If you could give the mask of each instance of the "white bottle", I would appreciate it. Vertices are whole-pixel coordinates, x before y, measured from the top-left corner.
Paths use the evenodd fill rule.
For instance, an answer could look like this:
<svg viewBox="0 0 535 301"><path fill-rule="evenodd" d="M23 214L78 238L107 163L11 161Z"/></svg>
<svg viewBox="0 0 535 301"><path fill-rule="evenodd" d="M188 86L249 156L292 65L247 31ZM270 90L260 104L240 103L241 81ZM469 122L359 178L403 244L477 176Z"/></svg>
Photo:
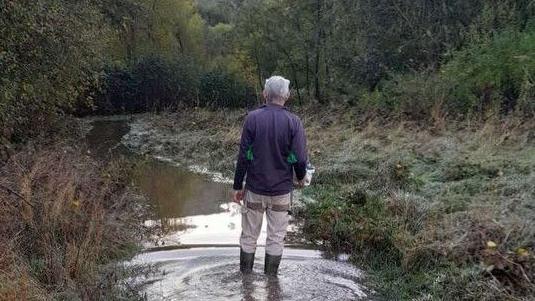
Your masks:
<svg viewBox="0 0 535 301"><path fill-rule="evenodd" d="M305 180L304 183L305 186L309 186L311 183L313 175L315 172L315 168L309 161L307 164L306 170L306 174L304 180Z"/></svg>
<svg viewBox="0 0 535 301"><path fill-rule="evenodd" d="M315 167L309 162L307 162L306 171L306 173L304 179L304 186L309 186L311 183L313 174L315 173ZM293 178L293 182L294 186L298 186L299 184L295 174L294 172Z"/></svg>

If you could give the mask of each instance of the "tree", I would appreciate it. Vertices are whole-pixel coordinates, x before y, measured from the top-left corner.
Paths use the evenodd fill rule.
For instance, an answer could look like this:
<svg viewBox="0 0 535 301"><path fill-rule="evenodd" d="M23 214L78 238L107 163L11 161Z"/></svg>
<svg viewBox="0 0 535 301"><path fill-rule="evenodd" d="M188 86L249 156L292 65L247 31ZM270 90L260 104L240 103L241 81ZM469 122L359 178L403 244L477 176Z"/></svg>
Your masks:
<svg viewBox="0 0 535 301"><path fill-rule="evenodd" d="M0 125L16 138L34 134L45 126L50 119L66 111L72 110L77 101L90 101L88 89L98 80L100 67L104 56L105 40L109 33L106 28L101 26L102 20L99 10L92 3L55 0L22 0L18 1L1 1L0 6Z"/></svg>

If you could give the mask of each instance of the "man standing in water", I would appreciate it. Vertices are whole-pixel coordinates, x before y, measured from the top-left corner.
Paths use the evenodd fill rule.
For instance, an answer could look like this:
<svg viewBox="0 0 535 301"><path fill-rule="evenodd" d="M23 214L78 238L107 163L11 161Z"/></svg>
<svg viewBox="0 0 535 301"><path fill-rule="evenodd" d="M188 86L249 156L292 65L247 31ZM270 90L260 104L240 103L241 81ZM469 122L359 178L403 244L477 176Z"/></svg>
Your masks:
<svg viewBox="0 0 535 301"><path fill-rule="evenodd" d="M239 204L243 199L242 212L242 231L240 239L240 270L244 273L251 273L253 266L257 242L261 229L264 212L267 218L267 234L264 272L269 275L276 276L283 252L283 246L289 219L288 213L290 205L294 172L298 182L297 186L303 186L306 173L307 157L305 132L301 120L284 106L290 95L289 86L291 81L279 76L274 76L266 80L263 95L267 103L247 115L243 128L233 187L234 188L233 201ZM246 175L245 190L242 184Z"/></svg>

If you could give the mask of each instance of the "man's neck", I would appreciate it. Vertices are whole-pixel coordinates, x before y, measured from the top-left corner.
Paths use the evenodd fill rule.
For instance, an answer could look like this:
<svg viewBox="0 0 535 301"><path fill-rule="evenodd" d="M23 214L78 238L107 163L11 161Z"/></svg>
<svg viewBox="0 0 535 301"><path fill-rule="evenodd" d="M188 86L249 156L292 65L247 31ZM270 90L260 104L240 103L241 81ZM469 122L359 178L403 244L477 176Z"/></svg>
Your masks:
<svg viewBox="0 0 535 301"><path fill-rule="evenodd" d="M278 106L283 107L284 107L285 103L286 102L278 101L270 101L269 103L269 101L265 104L270 105Z"/></svg>

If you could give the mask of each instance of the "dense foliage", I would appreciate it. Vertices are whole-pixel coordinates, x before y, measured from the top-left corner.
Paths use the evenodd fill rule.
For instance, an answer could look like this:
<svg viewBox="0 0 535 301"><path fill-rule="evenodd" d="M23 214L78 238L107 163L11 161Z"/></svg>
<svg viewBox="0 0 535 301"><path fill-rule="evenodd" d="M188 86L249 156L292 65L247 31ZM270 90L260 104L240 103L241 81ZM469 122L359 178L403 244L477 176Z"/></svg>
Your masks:
<svg viewBox="0 0 535 301"><path fill-rule="evenodd" d="M39 134L54 120L66 113L76 112L84 114L98 113L141 112L175 107L180 103L217 106L240 106L255 99L252 89L246 80L235 73L241 66L219 68L227 63L211 64L205 55L218 56L214 49L208 51L205 35L222 47L226 43L218 37L225 35L225 28L220 26L212 30L205 25L192 1L95 0L91 1L40 0L36 1L0 1L0 123L3 129L2 135L10 140L19 140ZM213 78L215 83L206 83Z"/></svg>
<svg viewBox="0 0 535 301"><path fill-rule="evenodd" d="M529 87L534 70L520 65L529 62L534 50L530 45L533 19L535 8L530 1L424 1L392 0L370 1L304 0L300 1L244 1L237 13L236 30L240 45L256 63L258 81L273 73L283 73L291 78L298 98L305 101L313 97L321 102L347 102L367 110L386 114L403 113L418 120L429 118L439 106L450 117L497 109L491 105L503 106L503 112L514 112L519 95L526 95L522 101L530 103L535 102L528 91L521 93L519 87L511 94L504 85L494 86L493 79L482 73L490 70L495 63L502 67L498 72L503 81L515 81L514 85ZM497 101L486 101L487 96L477 91L484 86L491 86ZM453 65L471 68L471 73L459 74ZM441 90L431 94L426 87L439 85ZM528 106L521 106L524 113L533 115ZM484 65L485 60L493 60L492 65ZM476 81L479 87L468 87ZM403 102L410 98L410 106ZM425 108L418 108L421 101ZM444 72L451 76L441 76ZM450 66L443 70L444 64ZM458 90L460 82L463 87Z"/></svg>
<svg viewBox="0 0 535 301"><path fill-rule="evenodd" d="M533 113L535 102L532 97L534 92L533 83L535 72L535 57L533 57L535 49L535 29L521 33L510 31L506 31L497 35L487 42L470 45L454 54L453 59L445 65L442 71L445 79L450 82L453 89L451 103L457 111L482 110L489 105L498 108L503 112L508 113L517 107L524 113Z"/></svg>
<svg viewBox="0 0 535 301"><path fill-rule="evenodd" d="M104 40L93 38L100 35L104 39L108 32L99 26L102 17L95 8L77 2L56 0L32 1L0 1L0 123L5 135L16 138L30 134L46 125L50 117L57 115L71 108L80 100L90 100L87 96L87 89L98 81L98 72L103 56L102 50Z"/></svg>
<svg viewBox="0 0 535 301"><path fill-rule="evenodd" d="M225 106L244 107L257 103L264 79L275 73L291 78L295 98L300 104L312 101L349 103L367 113L431 121L447 117L485 117L511 113L534 116L533 18L535 7L530 0L494 0L431 2L427 1L389 0L374 1L308 0L291 1L237 0L103 0L81 1L52 0L22 1L3 0L0 4L0 119L6 136L11 139L36 134L34 129L46 128L46 123L65 112L94 113L135 112L176 108L180 103L217 107Z"/></svg>

